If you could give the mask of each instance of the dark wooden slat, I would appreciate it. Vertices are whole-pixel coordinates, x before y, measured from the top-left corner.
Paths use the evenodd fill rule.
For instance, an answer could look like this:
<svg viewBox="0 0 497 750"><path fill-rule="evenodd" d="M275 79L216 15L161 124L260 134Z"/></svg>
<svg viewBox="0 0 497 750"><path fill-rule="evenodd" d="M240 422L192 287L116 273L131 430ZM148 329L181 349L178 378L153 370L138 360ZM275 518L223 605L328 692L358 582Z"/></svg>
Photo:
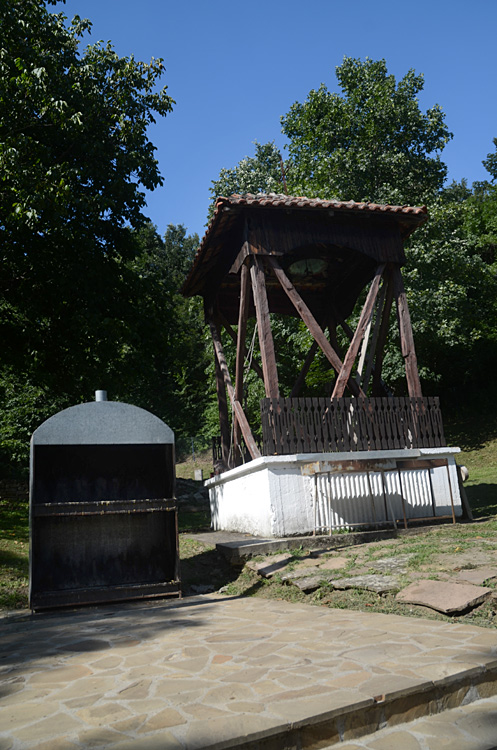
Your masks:
<svg viewBox="0 0 497 750"><path fill-rule="evenodd" d="M177 510L177 503L175 499L142 499L137 500L117 500L85 502L77 501L58 503L33 503L31 512L36 517L54 516L93 515L105 515L139 513L171 512Z"/></svg>
<svg viewBox="0 0 497 750"><path fill-rule="evenodd" d="M391 398L373 398L364 399L343 398L331 400L320 398L290 399L263 399L261 403L261 417L263 422L264 450L265 454L305 452L377 450L423 447L432 447L435 442L444 444L439 404L437 399Z"/></svg>
<svg viewBox="0 0 497 750"><path fill-rule="evenodd" d="M381 264L377 269L360 316L359 321L348 350L344 359L343 365L338 375L332 395L332 398L341 398L351 375L352 368L358 353L361 342L363 339L366 327L371 317L378 292L385 265Z"/></svg>
<svg viewBox="0 0 497 750"><path fill-rule="evenodd" d="M272 267L275 275L303 321L329 361L337 373L342 369L343 364L306 304L288 277L279 264L276 258L272 256L268 256L267 261ZM347 384L353 394L364 396L363 392L354 380L351 378Z"/></svg>
<svg viewBox="0 0 497 750"><path fill-rule="evenodd" d="M278 397L279 393L278 378L275 354L269 314L269 307L265 283L263 262L260 257L254 256L250 271L252 280L252 286L259 336L259 340L264 378L266 397Z"/></svg>

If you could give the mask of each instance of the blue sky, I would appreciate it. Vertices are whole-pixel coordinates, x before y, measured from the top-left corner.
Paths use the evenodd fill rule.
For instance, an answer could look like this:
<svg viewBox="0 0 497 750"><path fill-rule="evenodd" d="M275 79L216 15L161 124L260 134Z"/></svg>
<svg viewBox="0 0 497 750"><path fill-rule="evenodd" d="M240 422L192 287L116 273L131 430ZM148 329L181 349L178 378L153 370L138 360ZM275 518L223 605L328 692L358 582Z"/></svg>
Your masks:
<svg viewBox="0 0 497 750"><path fill-rule="evenodd" d="M331 91L339 91L334 72L345 56L386 60L389 71L399 80L411 67L425 76L425 87L419 99L423 111L437 102L446 114L446 123L455 136L441 155L449 169L449 180L466 177L470 183L488 177L480 161L493 149L492 138L497 136L495 33L497 26L497 0L419 0L414 4L388 0L341 2L334 0L269 0L249 3L208 0L70 0L54 7L72 18L76 13L94 22L90 42L111 40L118 54L148 61L153 57L164 57L166 72L163 81L176 103L173 112L149 130L165 185L147 196L148 214L162 234L169 223L184 224L190 233L204 234L210 186L222 167L232 167L245 156L253 154L253 141L275 141L284 154L285 140L280 131L280 118L295 101L304 101L309 91L324 82Z"/></svg>

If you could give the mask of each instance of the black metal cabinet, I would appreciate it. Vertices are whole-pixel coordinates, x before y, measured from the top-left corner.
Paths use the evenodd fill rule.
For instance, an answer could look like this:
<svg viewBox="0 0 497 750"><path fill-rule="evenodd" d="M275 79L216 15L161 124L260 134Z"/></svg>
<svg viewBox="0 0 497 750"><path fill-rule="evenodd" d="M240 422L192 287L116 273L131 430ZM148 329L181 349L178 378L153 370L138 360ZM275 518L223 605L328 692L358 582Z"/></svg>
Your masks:
<svg viewBox="0 0 497 750"><path fill-rule="evenodd" d="M177 509L175 497L174 434L161 420L140 408L117 402L100 401L69 408L49 419L33 434L31 449L30 526L30 606L34 609L151 597L180 596Z"/></svg>

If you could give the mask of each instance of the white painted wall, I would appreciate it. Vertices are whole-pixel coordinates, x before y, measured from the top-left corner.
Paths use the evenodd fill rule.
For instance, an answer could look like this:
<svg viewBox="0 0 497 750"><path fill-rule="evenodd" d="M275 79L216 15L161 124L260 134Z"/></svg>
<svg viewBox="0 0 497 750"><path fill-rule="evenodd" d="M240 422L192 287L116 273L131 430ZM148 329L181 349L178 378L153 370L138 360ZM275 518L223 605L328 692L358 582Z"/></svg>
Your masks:
<svg viewBox="0 0 497 750"><path fill-rule="evenodd" d="M363 523L371 524L403 519L404 510L408 519L433 516L431 496L430 476L435 500L435 513L437 517L451 514L450 490L452 490L455 514L459 517L462 513L454 455L459 452L458 448L316 454L262 457L208 480L205 484L209 489L212 523L214 530L235 531L261 537L282 537L306 534L328 530L330 525L348 527ZM382 461L385 469L386 503L384 498L380 472L370 472L370 485L366 473L330 473L330 469L350 460ZM398 471L393 471L393 460L424 458L448 458L449 473L445 467L401 471L402 493L405 500L403 510Z"/></svg>

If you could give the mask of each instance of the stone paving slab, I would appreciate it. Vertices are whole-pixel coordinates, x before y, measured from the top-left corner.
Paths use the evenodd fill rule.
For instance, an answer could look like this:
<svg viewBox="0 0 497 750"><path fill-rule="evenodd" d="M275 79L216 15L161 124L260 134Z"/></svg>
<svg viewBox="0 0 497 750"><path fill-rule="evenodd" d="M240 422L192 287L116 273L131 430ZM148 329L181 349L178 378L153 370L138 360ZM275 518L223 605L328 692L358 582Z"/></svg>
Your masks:
<svg viewBox="0 0 497 750"><path fill-rule="evenodd" d="M0 750L67 750L96 747L126 750L244 748L270 749L323 747L331 742L356 741L383 726L420 718L426 714L490 696L497 692L497 631L470 626L381 614L346 611L273 600L232 598L210 595L173 602L141 602L1 619L0 674Z"/></svg>
<svg viewBox="0 0 497 750"><path fill-rule="evenodd" d="M462 583L428 580L420 580L409 585L396 595L396 599L402 602L426 606L446 614L461 612L474 607L488 599L493 593L492 589L467 583Z"/></svg>

